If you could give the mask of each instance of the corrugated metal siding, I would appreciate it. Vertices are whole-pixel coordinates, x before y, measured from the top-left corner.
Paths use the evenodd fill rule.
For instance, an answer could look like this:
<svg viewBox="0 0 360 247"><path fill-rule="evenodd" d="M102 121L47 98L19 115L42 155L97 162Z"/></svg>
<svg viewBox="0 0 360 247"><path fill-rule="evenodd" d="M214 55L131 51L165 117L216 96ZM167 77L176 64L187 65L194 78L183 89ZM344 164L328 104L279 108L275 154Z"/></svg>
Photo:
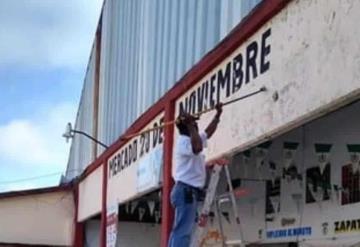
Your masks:
<svg viewBox="0 0 360 247"><path fill-rule="evenodd" d="M261 0L196 0L158 0L154 1L144 0L107 0L104 7L102 28L101 77L99 139L109 144L115 141L128 126L150 106L155 102L171 87L197 62L223 38L227 35L230 30Z"/></svg>
<svg viewBox="0 0 360 247"><path fill-rule="evenodd" d="M98 139L109 145L115 141L142 113L162 96L170 88L196 63L222 39L226 36L235 25L239 23L260 0L137 0L106 0L103 8L102 21L99 102ZM77 129L92 133L93 93L95 55L92 54L87 72L75 127ZM72 170L82 170L91 162L91 142L84 137L77 135L72 144L68 168L68 173ZM102 154L103 148L98 145L98 154Z"/></svg>
<svg viewBox="0 0 360 247"><path fill-rule="evenodd" d="M94 88L95 64L95 49L93 49L90 58L85 78L80 100L79 107L74 128L74 129L83 131L91 135L93 127L93 114L94 100L93 102ZM72 139L67 169L66 174L66 180L71 179L79 174L84 170L86 166L90 164L93 158L92 155L92 141L84 136L77 134L76 133L73 139Z"/></svg>

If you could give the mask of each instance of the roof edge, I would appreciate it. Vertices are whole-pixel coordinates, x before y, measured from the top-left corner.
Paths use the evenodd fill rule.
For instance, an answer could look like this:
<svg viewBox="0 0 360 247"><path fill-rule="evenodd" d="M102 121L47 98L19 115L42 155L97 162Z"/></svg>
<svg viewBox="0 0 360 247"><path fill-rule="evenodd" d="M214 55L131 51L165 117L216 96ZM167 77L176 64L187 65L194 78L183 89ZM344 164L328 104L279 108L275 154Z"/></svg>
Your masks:
<svg viewBox="0 0 360 247"><path fill-rule="evenodd" d="M25 190L17 191L12 191L0 193L0 200L14 197L27 196L42 194L51 193L61 192L72 191L73 187L73 184L69 184L57 186L49 187L34 189Z"/></svg>

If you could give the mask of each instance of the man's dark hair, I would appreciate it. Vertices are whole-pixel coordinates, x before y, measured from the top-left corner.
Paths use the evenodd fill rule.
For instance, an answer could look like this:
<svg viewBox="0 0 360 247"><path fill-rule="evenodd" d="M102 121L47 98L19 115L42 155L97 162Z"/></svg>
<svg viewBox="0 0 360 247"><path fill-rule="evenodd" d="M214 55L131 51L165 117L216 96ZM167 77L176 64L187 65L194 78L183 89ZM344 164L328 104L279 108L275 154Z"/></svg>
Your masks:
<svg viewBox="0 0 360 247"><path fill-rule="evenodd" d="M187 127L182 121L179 121L176 125L180 134L183 135L189 136L190 135Z"/></svg>

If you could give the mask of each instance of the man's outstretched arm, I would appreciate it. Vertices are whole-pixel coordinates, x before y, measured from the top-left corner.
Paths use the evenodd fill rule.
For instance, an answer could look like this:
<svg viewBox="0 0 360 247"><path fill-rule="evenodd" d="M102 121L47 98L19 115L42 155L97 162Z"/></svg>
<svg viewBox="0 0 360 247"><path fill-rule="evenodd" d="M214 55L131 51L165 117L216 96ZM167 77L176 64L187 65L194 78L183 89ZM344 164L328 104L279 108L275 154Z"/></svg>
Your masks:
<svg viewBox="0 0 360 247"><path fill-rule="evenodd" d="M199 154L203 149L202 139L201 138L198 132L198 131L194 125L188 125L188 129L190 134L192 149L194 154Z"/></svg>
<svg viewBox="0 0 360 247"><path fill-rule="evenodd" d="M210 138L215 132L217 128L217 126L220 121L220 117L222 113L222 103L218 103L220 104L217 104L215 108L216 108L216 114L213 119L210 123L205 130L206 134L207 134L207 138Z"/></svg>

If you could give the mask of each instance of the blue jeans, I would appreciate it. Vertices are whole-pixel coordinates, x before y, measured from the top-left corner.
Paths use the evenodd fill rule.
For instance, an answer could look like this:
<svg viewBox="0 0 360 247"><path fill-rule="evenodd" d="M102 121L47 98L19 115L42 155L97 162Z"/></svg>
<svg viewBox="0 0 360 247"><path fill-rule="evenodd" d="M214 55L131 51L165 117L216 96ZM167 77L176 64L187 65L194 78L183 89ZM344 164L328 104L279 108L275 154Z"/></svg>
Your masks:
<svg viewBox="0 0 360 247"><path fill-rule="evenodd" d="M198 203L197 200L197 192L194 188L183 183L177 182L173 188L171 192L171 203L175 210L175 216L171 234L169 240L168 247L189 247L190 245L191 234L192 234L195 223Z"/></svg>

